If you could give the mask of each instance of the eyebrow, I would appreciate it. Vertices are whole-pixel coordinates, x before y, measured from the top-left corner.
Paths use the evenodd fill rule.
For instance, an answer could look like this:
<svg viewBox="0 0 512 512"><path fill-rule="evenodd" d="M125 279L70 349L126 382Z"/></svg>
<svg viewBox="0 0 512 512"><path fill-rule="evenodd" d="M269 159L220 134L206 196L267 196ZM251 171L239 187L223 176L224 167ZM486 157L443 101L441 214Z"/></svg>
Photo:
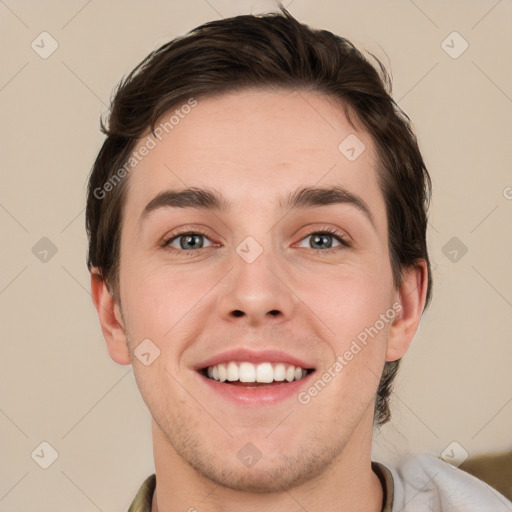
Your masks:
<svg viewBox="0 0 512 512"><path fill-rule="evenodd" d="M373 216L370 209L364 200L359 196L341 186L335 186L331 187L309 187L301 188L288 195L285 200L280 200L279 204L282 209L295 209L325 206L339 204L348 204L354 206L368 218L374 229L376 228Z"/></svg>
<svg viewBox="0 0 512 512"><path fill-rule="evenodd" d="M301 209L339 204L348 204L354 206L366 216L375 230L375 224L373 216L368 206L362 198L341 186L331 187L306 187L300 188L279 200L279 207L286 210ZM230 203L218 192L213 189L190 187L180 190L167 190L157 195L147 204L142 213L139 222L143 220L152 212L161 208L190 208L219 211L227 211L230 207Z"/></svg>

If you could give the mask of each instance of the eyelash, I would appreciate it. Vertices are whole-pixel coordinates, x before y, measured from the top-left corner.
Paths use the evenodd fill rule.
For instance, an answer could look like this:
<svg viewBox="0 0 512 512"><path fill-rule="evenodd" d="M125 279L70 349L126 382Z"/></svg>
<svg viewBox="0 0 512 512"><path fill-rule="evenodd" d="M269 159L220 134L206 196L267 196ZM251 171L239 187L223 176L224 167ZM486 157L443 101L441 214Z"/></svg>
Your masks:
<svg viewBox="0 0 512 512"><path fill-rule="evenodd" d="M327 234L331 235L339 241L341 245L334 248L324 249L317 249L309 248L317 253L325 254L329 254L337 252L343 248L351 248L352 246L346 236L337 230L331 227L325 227L325 228L313 231L308 234L301 239L302 240L316 234Z"/></svg>
<svg viewBox="0 0 512 512"><path fill-rule="evenodd" d="M351 244L344 234L331 227L328 226L324 228L314 230L302 237L300 241L301 241L315 234L325 234L332 235L341 245L336 247L327 249L320 249L308 248L313 251L314 251L318 254L330 254L346 248L352 248ZM164 240L162 244L163 247L173 252L187 253L191 255L201 250L201 249L192 250L188 251L181 249L170 248L170 243L181 236L190 235L200 235L209 238L209 235L200 229L192 230L183 229L185 230L175 232L169 237Z"/></svg>

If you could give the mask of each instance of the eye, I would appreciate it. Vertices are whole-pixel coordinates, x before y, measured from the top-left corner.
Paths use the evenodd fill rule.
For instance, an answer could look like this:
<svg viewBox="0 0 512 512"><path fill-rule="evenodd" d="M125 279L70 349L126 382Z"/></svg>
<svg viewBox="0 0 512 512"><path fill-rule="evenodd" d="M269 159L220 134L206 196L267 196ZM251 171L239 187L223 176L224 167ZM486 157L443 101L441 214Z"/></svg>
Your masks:
<svg viewBox="0 0 512 512"><path fill-rule="evenodd" d="M314 232L302 239L298 246L312 249L323 252L334 252L328 250L338 247L350 247L350 245L342 233L332 229L325 229L323 230Z"/></svg>
<svg viewBox="0 0 512 512"><path fill-rule="evenodd" d="M211 244L207 236L201 233L193 232L186 232L174 236L166 240L164 244L165 247L171 247L175 249L186 251L192 251L200 249L205 247L209 247ZM205 245L205 240L207 240L210 245Z"/></svg>

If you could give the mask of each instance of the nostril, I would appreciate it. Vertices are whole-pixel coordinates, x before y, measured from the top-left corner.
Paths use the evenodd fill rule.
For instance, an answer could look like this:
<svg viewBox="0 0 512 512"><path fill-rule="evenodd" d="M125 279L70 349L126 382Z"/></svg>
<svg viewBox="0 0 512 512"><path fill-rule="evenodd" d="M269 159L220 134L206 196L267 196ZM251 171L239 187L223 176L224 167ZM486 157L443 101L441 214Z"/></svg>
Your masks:
<svg viewBox="0 0 512 512"><path fill-rule="evenodd" d="M233 310L233 314L235 317L239 317L244 315L244 312L243 312L239 310L235 310L234 312Z"/></svg>
<svg viewBox="0 0 512 512"><path fill-rule="evenodd" d="M279 311L277 310L273 310L269 311L269 314L273 316L275 316L279 315Z"/></svg>

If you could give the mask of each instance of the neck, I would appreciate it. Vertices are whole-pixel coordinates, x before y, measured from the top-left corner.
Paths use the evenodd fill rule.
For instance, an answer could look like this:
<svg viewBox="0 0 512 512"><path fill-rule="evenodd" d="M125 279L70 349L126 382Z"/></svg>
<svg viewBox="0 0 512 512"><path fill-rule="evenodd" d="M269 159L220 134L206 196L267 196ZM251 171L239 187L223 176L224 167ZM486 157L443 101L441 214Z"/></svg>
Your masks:
<svg viewBox="0 0 512 512"><path fill-rule="evenodd" d="M354 512L381 512L384 492L376 474L371 470L371 446L372 434L371 423L361 421L367 426L356 430L339 455L319 473L297 485L274 492L251 492L231 488L214 482L198 472L181 457L176 452L156 423L152 423L155 466L157 478L157 484L153 499L152 512L166 512L174 510L194 511L201 510L208 510L212 512L237 512L242 509L246 512L259 512L263 509L269 512L292 512L301 508L310 512L332 512L340 510Z"/></svg>

